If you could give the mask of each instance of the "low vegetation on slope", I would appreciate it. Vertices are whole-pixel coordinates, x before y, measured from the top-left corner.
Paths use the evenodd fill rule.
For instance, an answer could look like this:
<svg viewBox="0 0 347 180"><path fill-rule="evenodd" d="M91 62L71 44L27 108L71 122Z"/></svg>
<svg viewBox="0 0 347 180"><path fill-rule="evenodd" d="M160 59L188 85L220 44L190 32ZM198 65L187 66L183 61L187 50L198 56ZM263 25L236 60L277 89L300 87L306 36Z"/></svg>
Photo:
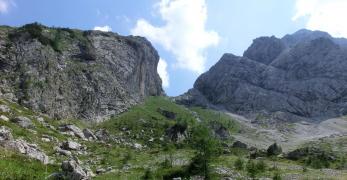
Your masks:
<svg viewBox="0 0 347 180"><path fill-rule="evenodd" d="M194 176L204 176L210 179L220 179L224 177L230 177L236 179L244 179L248 177L258 178L263 177L278 179L299 177L304 178L338 178L342 179L347 177L345 164L340 160L332 162L331 166L323 166L336 169L320 170L300 159L294 160L289 160L286 155L275 156L279 153L270 154L263 150L249 147L241 142L235 143L232 136L242 130L241 126L227 115L211 110L198 107L187 108L176 104L165 97L150 97L142 104L134 107L128 111L99 124L86 124L76 120L65 120L55 121L41 114L37 114L16 104L4 100L0 101L1 109L0 114L2 119L0 125L10 128L14 139L23 139L27 142L33 144L46 153L50 160L49 165L45 165L38 161L27 157L16 151L0 148L0 177L6 179L42 179L49 177L53 179L69 175L61 165L63 161L74 159L86 172L85 176L93 176L93 179L171 179L175 177L188 178ZM88 128L97 138L81 138L74 134L64 132L60 130L67 125L73 125L84 132ZM62 142L77 142L81 147L75 150L71 149L64 155L57 152L57 147L62 147ZM19 116L23 116L32 120L34 128L24 128L13 122L12 119ZM3 120L5 115L10 121ZM277 148L271 152L280 152ZM343 156L333 154L338 158ZM47 142L47 138L53 139ZM9 108L8 112L5 107Z"/></svg>

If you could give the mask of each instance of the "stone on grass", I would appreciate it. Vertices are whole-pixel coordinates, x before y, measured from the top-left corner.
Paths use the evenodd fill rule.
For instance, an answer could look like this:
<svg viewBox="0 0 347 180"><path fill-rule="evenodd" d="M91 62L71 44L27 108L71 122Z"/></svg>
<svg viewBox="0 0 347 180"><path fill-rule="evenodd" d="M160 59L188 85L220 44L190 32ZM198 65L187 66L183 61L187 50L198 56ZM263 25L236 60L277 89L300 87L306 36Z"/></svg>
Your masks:
<svg viewBox="0 0 347 180"><path fill-rule="evenodd" d="M5 122L9 121L9 118L8 117L4 115L0 115L0 120L3 121L7 121Z"/></svg>
<svg viewBox="0 0 347 180"><path fill-rule="evenodd" d="M16 117L12 119L11 118L11 122L18 124L20 127L25 128L34 128L34 126L31 120L28 118L24 116L18 116Z"/></svg>

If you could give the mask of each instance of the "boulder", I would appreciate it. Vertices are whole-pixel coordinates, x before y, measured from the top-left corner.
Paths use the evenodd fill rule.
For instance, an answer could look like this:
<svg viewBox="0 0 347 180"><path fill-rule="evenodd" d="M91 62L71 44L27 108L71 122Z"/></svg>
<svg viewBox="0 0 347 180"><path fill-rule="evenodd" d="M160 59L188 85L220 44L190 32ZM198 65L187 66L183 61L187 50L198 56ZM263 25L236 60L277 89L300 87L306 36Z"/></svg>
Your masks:
<svg viewBox="0 0 347 180"><path fill-rule="evenodd" d="M86 139L86 136L85 138L84 134L80 128L72 124L68 124L64 125L60 125L58 129L59 129L59 131L67 133L70 133L82 139Z"/></svg>
<svg viewBox="0 0 347 180"><path fill-rule="evenodd" d="M138 143L134 143L132 146L137 150L141 150L143 147L144 146Z"/></svg>
<svg viewBox="0 0 347 180"><path fill-rule="evenodd" d="M102 174L106 172L106 169L102 168L100 168L96 170L96 174Z"/></svg>
<svg viewBox="0 0 347 180"><path fill-rule="evenodd" d="M29 118L22 116L18 116L16 117L12 119L11 118L11 122L13 122L19 125L20 127L25 128L34 128L34 126L32 122Z"/></svg>
<svg viewBox="0 0 347 180"><path fill-rule="evenodd" d="M6 142L5 147L6 148L12 149L17 151L27 156L40 161L44 164L48 164L49 162L49 157L42 151L38 148L36 144L32 144L28 143L24 140L20 139L12 141L10 141Z"/></svg>
<svg viewBox="0 0 347 180"><path fill-rule="evenodd" d="M220 123L215 121L211 122L210 125L211 129L213 129L213 131L216 137L222 140L225 140L231 137L230 136L229 130Z"/></svg>
<svg viewBox="0 0 347 180"><path fill-rule="evenodd" d="M96 136L98 140L103 141L108 141L110 138L110 136L107 130L105 129L100 129L95 132L95 136Z"/></svg>
<svg viewBox="0 0 347 180"><path fill-rule="evenodd" d="M247 149L247 144L244 143L240 141L237 141L233 143L232 147L234 148Z"/></svg>
<svg viewBox="0 0 347 180"><path fill-rule="evenodd" d="M79 163L74 160L70 160L66 161L63 161L61 165L61 168L63 172L65 178L71 180L83 180L90 179L90 178L87 174L79 164Z"/></svg>
<svg viewBox="0 0 347 180"><path fill-rule="evenodd" d="M259 157L265 157L267 156L267 152L265 150L254 148L256 147L251 147L250 150L249 156L251 159L255 159Z"/></svg>
<svg viewBox="0 0 347 180"><path fill-rule="evenodd" d="M167 128L169 129L166 129L165 133L167 137L169 137L170 140L176 142L181 142L185 140L187 136L187 126L179 124L177 124L173 125L174 126Z"/></svg>
<svg viewBox="0 0 347 180"><path fill-rule="evenodd" d="M6 141L10 141L13 140L13 135L12 137L11 129L6 127L7 126L1 126L0 129L0 144L1 144Z"/></svg>
<svg viewBox="0 0 347 180"><path fill-rule="evenodd" d="M1 126L0 129L0 145L8 149L12 149L32 158L39 160L45 164L49 163L49 159L47 155L38 148L36 144L32 144L28 143L24 140L20 139L15 140L12 135L11 133L11 129L8 128L4 126Z"/></svg>
<svg viewBox="0 0 347 180"><path fill-rule="evenodd" d="M59 155L71 156L72 155L71 151L66 150L62 149L59 147L55 147L54 149L56 153L61 154Z"/></svg>
<svg viewBox="0 0 347 180"><path fill-rule="evenodd" d="M4 115L0 115L0 120L8 122L6 121L9 121L9 118L8 117Z"/></svg>
<svg viewBox="0 0 347 180"><path fill-rule="evenodd" d="M165 117L169 119L176 119L176 113L175 113L171 111L166 110L162 108L158 108L157 111L158 112L164 116Z"/></svg>
<svg viewBox="0 0 347 180"><path fill-rule="evenodd" d="M66 141L61 144L61 148L65 150L80 150L82 146L82 145L76 142L72 141Z"/></svg>
<svg viewBox="0 0 347 180"><path fill-rule="evenodd" d="M89 140L97 140L97 137L95 135L90 129L86 128L87 129L83 129L83 133L86 139L87 138Z"/></svg>
<svg viewBox="0 0 347 180"><path fill-rule="evenodd" d="M0 107L0 112L7 113L11 111L11 109L6 105L1 104Z"/></svg>

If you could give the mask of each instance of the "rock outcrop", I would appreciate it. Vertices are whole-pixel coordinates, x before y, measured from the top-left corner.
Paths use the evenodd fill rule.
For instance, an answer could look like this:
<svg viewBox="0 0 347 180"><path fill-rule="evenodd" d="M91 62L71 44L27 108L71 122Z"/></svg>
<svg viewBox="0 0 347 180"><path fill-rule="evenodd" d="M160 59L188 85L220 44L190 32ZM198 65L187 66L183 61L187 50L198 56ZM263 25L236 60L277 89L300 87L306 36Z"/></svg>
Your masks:
<svg viewBox="0 0 347 180"><path fill-rule="evenodd" d="M61 168L63 172L63 177L67 178L65 179L78 180L84 180L91 179L91 177L89 177L86 170L82 168L78 162L74 160L69 160L67 161L63 161L61 165Z"/></svg>
<svg viewBox="0 0 347 180"><path fill-rule="evenodd" d="M44 152L40 150L36 144L31 144L21 139L14 139L11 132L11 129L1 125L0 130L0 146L4 147L4 148L13 150L32 158L40 161L44 164L48 164L49 162L49 158Z"/></svg>
<svg viewBox="0 0 347 180"><path fill-rule="evenodd" d="M146 38L130 36L125 37L111 32L73 30L65 28L49 28L35 23L16 28L0 26L0 97L9 99L36 111L45 113L54 118L79 118L96 122L122 112L143 100L147 96L163 95L160 77L157 72L157 65L159 57L157 52Z"/></svg>
<svg viewBox="0 0 347 180"><path fill-rule="evenodd" d="M281 39L273 37L264 37L256 39L250 47L245 52L243 57L236 56L231 54L224 54L220 61L207 72L201 75L196 81L193 89L189 90L186 94L176 98L176 101L189 105L198 105L222 108L231 112L253 117L262 114L271 116L277 113L283 114L282 116L292 120L313 119L320 119L347 115L347 56L346 39L336 39L324 32L304 30L300 30L292 35L287 35Z"/></svg>
<svg viewBox="0 0 347 180"><path fill-rule="evenodd" d="M20 127L25 128L34 128L34 126L32 122L29 118L23 116L20 116L16 117L12 119L11 118L11 122L13 122L19 125Z"/></svg>

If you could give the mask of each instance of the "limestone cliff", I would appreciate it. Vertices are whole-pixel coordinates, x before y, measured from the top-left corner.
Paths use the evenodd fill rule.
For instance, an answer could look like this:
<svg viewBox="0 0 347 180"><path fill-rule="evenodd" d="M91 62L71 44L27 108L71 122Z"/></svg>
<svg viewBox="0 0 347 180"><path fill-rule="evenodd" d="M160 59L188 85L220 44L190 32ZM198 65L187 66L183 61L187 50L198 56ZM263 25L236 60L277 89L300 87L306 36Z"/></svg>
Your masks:
<svg viewBox="0 0 347 180"><path fill-rule="evenodd" d="M126 37L110 32L73 30L65 28L49 28L36 23L17 28L4 26L0 27L0 96L17 102L29 108L49 115L55 118L79 118L92 121L99 121L124 111L143 100L147 96L155 96L163 94L160 77L157 73L158 53L145 38L130 36Z"/></svg>

